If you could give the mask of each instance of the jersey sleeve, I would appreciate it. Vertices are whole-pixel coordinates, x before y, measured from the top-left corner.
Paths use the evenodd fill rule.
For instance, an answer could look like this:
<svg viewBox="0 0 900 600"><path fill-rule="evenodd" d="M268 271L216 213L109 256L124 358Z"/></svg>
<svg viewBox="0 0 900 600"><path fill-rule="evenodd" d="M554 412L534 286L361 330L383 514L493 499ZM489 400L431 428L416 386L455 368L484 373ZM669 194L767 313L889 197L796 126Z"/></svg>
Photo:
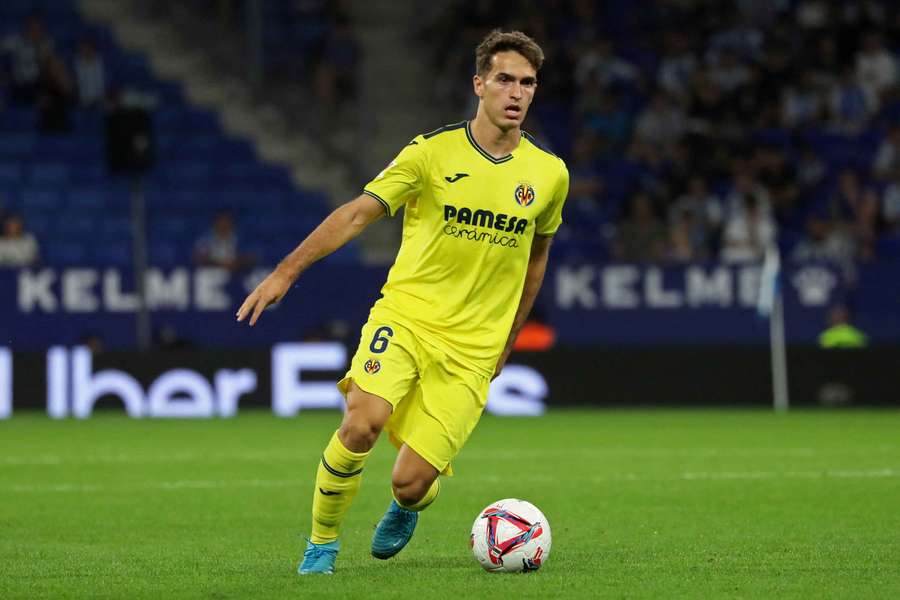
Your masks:
<svg viewBox="0 0 900 600"><path fill-rule="evenodd" d="M536 221L536 234L544 236L549 236L554 234L557 230L562 222L562 211L569 189L569 174L567 168L562 163L561 170L553 196L549 205L541 212Z"/></svg>
<svg viewBox="0 0 900 600"><path fill-rule="evenodd" d="M381 202L387 212L388 216L394 216L399 209L409 200L418 197L426 183L427 163L427 155L425 147L425 141L422 136L418 136L409 143L387 167L365 186L363 192Z"/></svg>

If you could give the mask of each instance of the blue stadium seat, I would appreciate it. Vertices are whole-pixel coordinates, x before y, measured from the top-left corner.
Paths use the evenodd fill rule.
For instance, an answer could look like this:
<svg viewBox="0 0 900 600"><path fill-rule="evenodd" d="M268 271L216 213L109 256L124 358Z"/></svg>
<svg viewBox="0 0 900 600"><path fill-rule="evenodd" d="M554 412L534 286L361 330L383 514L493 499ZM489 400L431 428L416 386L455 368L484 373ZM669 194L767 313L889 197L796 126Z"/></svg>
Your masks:
<svg viewBox="0 0 900 600"><path fill-rule="evenodd" d="M23 189L21 196L23 208L31 210L50 211L59 210L63 205L60 192L54 188L32 187Z"/></svg>
<svg viewBox="0 0 900 600"><path fill-rule="evenodd" d="M128 241L118 240L113 242L100 245L95 245L91 254L92 261L100 265L121 268L130 268L133 264L132 246Z"/></svg>
<svg viewBox="0 0 900 600"><path fill-rule="evenodd" d="M61 186L68 182L71 170L70 165L63 163L36 163L31 167L30 180L33 184Z"/></svg>
<svg viewBox="0 0 900 600"><path fill-rule="evenodd" d="M71 210L79 210L94 211L103 208L107 205L107 193L102 187L83 187L81 188L72 188L67 193L67 200L66 205Z"/></svg>
<svg viewBox="0 0 900 600"><path fill-rule="evenodd" d="M0 185L20 184L23 179L23 170L18 164L12 163L0 163Z"/></svg>
<svg viewBox="0 0 900 600"><path fill-rule="evenodd" d="M6 161L12 159L24 160L30 158L37 146L37 137L32 133L5 133L0 136L0 160Z"/></svg>
<svg viewBox="0 0 900 600"><path fill-rule="evenodd" d="M171 267L180 263L182 264L190 260L190 256L184 254L179 250L179 246L171 241L159 240L155 240L151 242L149 249L149 263L156 266Z"/></svg>
<svg viewBox="0 0 900 600"><path fill-rule="evenodd" d="M85 243L70 241L60 241L54 240L44 246L47 246L41 250L44 262L51 266L62 266L81 265L88 264L87 260L89 256L87 245Z"/></svg>
<svg viewBox="0 0 900 600"><path fill-rule="evenodd" d="M96 216L89 213L80 212L74 213L61 213L57 215L56 230L63 238L82 239L88 242L95 232Z"/></svg>
<svg viewBox="0 0 900 600"><path fill-rule="evenodd" d="M98 185L105 182L109 176L104 162L98 161L91 161L87 162L83 162L71 163L70 179L73 184L82 185Z"/></svg>
<svg viewBox="0 0 900 600"><path fill-rule="evenodd" d="M84 23L77 12L78 4L75 0L1 0L0 5L0 38L21 32L22 18L36 9L41 12L56 46L70 66L76 43L83 37L92 37L105 60L110 87L129 85L156 95L160 103L154 117L158 165L145 180L151 243L155 259L168 265L189 263L194 240L208 231L213 214L226 209L233 212L243 233L243 216L265 213L271 220L263 229L281 235L285 242L276 248L279 256L296 245L296 237L327 204L320 196L296 188L287 169L261 162L252 143L222 133L217 113L185 104L182 83L156 79L145 55L120 50L107 27ZM0 90L0 206L23 212L27 225L46 245L44 254L48 264L130 264L130 210L131 178L111 175L106 169L104 132L105 118L103 111L72 108L73 132L61 136L38 135L39 113L35 108L3 104L5 90ZM302 65L306 59L296 54L323 36L327 29L324 19L309 16L288 3L281 3L281 14L287 15L280 32L281 51L292 65Z"/></svg>
<svg viewBox="0 0 900 600"><path fill-rule="evenodd" d="M0 131L11 133L16 132L27 133L31 133L37 130L38 124L38 114L36 109L12 106L0 111Z"/></svg>

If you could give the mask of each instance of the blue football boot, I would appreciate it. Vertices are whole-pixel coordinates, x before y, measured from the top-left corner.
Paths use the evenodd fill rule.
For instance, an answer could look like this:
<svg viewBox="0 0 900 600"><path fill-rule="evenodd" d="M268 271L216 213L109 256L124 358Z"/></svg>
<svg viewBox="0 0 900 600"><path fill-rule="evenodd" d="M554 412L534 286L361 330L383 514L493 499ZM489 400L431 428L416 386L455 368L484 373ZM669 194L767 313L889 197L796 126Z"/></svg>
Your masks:
<svg viewBox="0 0 900 600"><path fill-rule="evenodd" d="M303 560L298 569L298 573L302 575L316 573L333 574L334 570L334 564L340 545L338 540L329 543L321 544L315 544L307 539L307 546L303 556Z"/></svg>
<svg viewBox="0 0 900 600"><path fill-rule="evenodd" d="M396 501L392 501L390 506L385 514L379 522L374 533L371 546L371 554L378 559L389 559L402 550L412 537L418 518L418 512L408 510L401 507Z"/></svg>

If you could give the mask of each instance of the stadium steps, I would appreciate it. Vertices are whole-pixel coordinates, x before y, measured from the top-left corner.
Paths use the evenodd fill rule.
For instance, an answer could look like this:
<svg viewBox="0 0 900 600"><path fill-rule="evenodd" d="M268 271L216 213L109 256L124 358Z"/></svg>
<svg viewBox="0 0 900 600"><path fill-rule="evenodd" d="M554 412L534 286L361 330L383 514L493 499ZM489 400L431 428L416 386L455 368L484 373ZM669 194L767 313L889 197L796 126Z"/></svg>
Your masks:
<svg viewBox="0 0 900 600"><path fill-rule="evenodd" d="M254 95L249 84L236 75L223 72L205 52L205 44L187 44L174 25L160 20L146 18L146 8L139 0L81 0L81 8L86 18L109 26L122 46L145 54L159 75L184 82L186 96L194 103L218 111L225 131L252 139L261 157L268 161L288 166L296 183L304 187L325 189L336 202L352 197L354 190L348 183L348 173L343 165L324 157L315 141L288 127L288 120L277 106L260 102ZM237 46L242 42L236 38L233 43Z"/></svg>
<svg viewBox="0 0 900 600"><path fill-rule="evenodd" d="M445 113L434 107L431 91L434 76L427 61L422 61L422 52L411 33L416 30L421 8L418 0L395 0L391 2L373 2L369 0L349 0L347 8L358 25L356 32L362 47L363 60L362 73L363 107L374 119L364 162L365 170L371 174L377 173L418 133L428 131L452 119ZM369 254L373 260L381 262L392 261L399 243L400 219L381 220L370 234Z"/></svg>

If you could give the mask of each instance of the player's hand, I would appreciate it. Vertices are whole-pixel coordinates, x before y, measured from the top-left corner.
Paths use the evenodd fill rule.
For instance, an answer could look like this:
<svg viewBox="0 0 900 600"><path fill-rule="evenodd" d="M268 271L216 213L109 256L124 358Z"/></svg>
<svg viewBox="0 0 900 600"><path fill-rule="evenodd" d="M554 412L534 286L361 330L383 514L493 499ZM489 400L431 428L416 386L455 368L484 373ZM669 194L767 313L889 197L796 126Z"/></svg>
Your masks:
<svg viewBox="0 0 900 600"><path fill-rule="evenodd" d="M271 305L280 301L285 295L293 283L291 278L276 269L263 280L245 300L237 312L237 321L241 322L250 314L249 326L254 326L263 311Z"/></svg>

